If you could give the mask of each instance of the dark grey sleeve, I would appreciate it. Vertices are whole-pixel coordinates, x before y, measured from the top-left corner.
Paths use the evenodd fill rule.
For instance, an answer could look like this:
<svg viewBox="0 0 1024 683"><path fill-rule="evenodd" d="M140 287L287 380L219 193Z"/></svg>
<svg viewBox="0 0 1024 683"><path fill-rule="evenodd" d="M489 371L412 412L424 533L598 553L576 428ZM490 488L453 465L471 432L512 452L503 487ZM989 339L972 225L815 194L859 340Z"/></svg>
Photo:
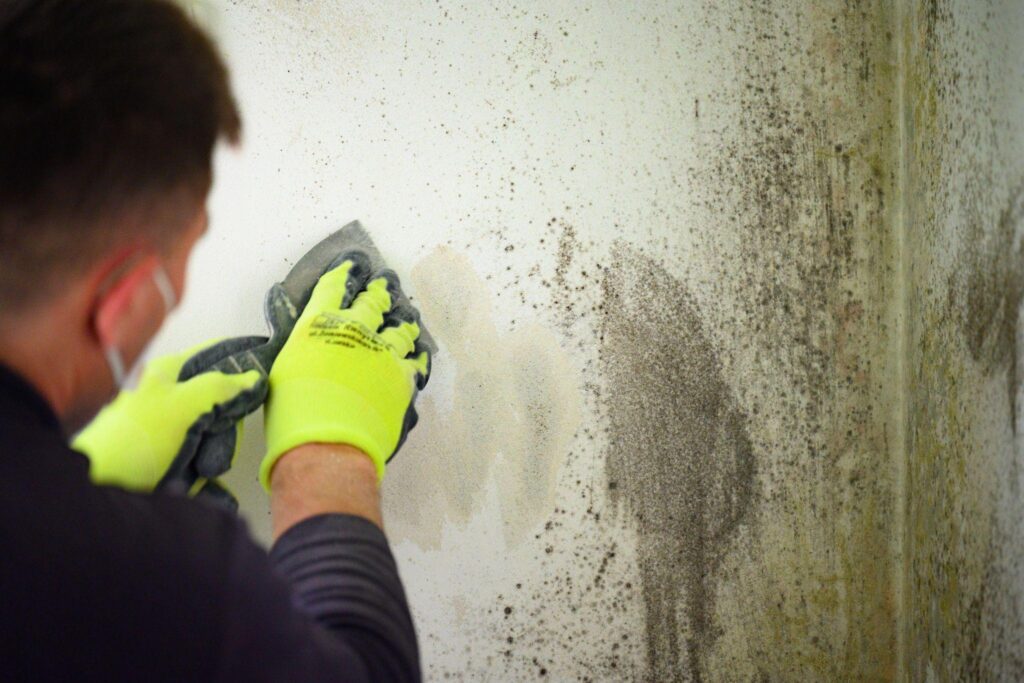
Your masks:
<svg viewBox="0 0 1024 683"><path fill-rule="evenodd" d="M265 554L251 542L242 543L235 554L229 587L231 601L224 650L226 656L218 677L222 680L335 681L419 681L421 677L415 632L396 565L383 532L368 520L350 515L330 514L306 519L284 533L271 550L269 569Z"/></svg>
<svg viewBox="0 0 1024 683"><path fill-rule="evenodd" d="M373 680L411 681L420 679L418 652L415 632L402 585L387 540L380 528L364 518L348 515L333 514L314 517L299 523L283 534L271 551L272 563L291 585L296 608L367 656Z"/></svg>

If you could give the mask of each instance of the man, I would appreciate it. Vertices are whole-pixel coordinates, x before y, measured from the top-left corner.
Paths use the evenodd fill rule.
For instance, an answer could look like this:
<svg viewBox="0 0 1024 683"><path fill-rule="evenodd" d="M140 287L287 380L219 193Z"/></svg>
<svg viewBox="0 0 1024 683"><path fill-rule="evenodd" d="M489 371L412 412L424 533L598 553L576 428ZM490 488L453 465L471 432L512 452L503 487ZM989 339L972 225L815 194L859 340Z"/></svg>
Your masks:
<svg viewBox="0 0 1024 683"><path fill-rule="evenodd" d="M152 492L196 420L225 414L226 406L263 380L256 374L208 373L177 383L178 371L190 352L151 363L136 390L123 392L77 438L74 451L66 443L115 394L117 377L136 360L182 293L189 252L206 230L205 200L211 181L211 152L218 139L237 140L240 124L223 65L206 37L167 0L6 0L0 7L0 467L0 674L4 680L261 681L418 680L416 637L395 565L380 527L378 481L405 431L417 382L426 378L428 358L413 355L416 323L383 323L393 300L385 278L358 276L350 259L324 276L270 373L266 421L268 452L260 477L270 492L276 541L269 555L253 543L235 516L187 497ZM354 344L331 343L330 330L342 330Z"/></svg>

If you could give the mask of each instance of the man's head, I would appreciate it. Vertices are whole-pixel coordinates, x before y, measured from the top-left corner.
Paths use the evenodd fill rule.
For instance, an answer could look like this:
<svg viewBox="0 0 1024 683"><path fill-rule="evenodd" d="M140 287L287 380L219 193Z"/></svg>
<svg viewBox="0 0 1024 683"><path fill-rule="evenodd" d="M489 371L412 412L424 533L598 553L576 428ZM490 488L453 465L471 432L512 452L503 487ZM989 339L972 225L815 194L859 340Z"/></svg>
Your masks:
<svg viewBox="0 0 1024 683"><path fill-rule="evenodd" d="M7 0L0 5L0 249L0 357L35 384L63 416L73 421L99 405L113 387L104 354L131 364L158 329L170 305L181 295L188 253L205 228L205 200L211 181L211 155L218 138L237 140L240 123L224 67L209 39L169 0ZM43 377L38 354L52 345L54 335L61 337L59 347L73 362L51 358L52 371L70 376L59 379Z"/></svg>

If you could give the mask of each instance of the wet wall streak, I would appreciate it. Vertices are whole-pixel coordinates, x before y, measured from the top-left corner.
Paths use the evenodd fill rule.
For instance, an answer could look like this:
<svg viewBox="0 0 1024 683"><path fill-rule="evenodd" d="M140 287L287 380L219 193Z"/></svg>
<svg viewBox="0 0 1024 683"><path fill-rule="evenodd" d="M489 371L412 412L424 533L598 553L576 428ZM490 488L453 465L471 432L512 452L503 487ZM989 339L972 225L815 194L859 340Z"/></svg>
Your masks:
<svg viewBox="0 0 1024 683"><path fill-rule="evenodd" d="M714 604L719 565L737 529L752 510L755 485L755 461L745 421L722 374L716 351L704 330L703 323L685 286L652 260L622 247L615 256L615 263L605 272L601 360L608 388L606 405L610 432L607 474L611 499L635 516L639 532L638 550L645 614L649 680L704 680L704 654L717 638Z"/></svg>

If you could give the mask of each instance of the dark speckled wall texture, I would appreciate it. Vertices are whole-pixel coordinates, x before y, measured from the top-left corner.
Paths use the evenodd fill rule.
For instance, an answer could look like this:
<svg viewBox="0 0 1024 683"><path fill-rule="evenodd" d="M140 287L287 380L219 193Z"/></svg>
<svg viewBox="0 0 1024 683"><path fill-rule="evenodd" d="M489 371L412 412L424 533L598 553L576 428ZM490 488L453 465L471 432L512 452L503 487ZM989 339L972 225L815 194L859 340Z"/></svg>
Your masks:
<svg viewBox="0 0 1024 683"><path fill-rule="evenodd" d="M905 483L904 629L907 678L914 680L1024 680L1024 507L1021 464L1021 300L1024 284L1024 4L1007 2L915 2L903 25L906 60L905 85L905 255L906 310L912 313L907 327L906 404L908 462Z"/></svg>

